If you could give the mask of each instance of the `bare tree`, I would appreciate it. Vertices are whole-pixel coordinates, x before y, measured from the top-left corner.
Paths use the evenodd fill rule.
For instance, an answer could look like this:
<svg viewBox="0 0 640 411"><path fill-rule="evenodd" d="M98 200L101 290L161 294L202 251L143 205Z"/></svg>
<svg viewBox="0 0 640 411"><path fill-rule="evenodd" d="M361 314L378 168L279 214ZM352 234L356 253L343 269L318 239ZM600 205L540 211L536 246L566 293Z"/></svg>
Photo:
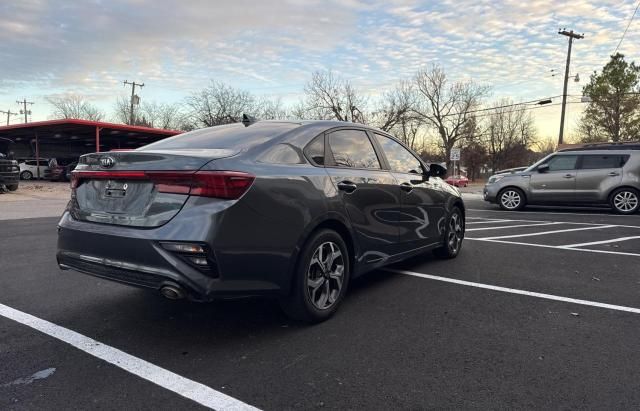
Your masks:
<svg viewBox="0 0 640 411"><path fill-rule="evenodd" d="M262 97L257 100L251 114L258 118L265 120L280 120L288 118L288 113L283 103L281 98L271 99L266 97Z"/></svg>
<svg viewBox="0 0 640 411"><path fill-rule="evenodd" d="M366 123L365 113L367 104L367 99L358 93L349 81L335 77L331 71L317 71L312 74L312 78L305 87L306 102L305 105L307 113L311 112L315 115L317 119L334 119L342 121L361 123Z"/></svg>
<svg viewBox="0 0 640 411"><path fill-rule="evenodd" d="M390 132L398 127L405 129L408 123L414 124L417 123L418 117L415 112L417 104L417 97L412 83L405 81L401 81L391 90L384 93L378 102L378 108L371 114L371 123L378 128L384 131Z"/></svg>
<svg viewBox="0 0 640 411"><path fill-rule="evenodd" d="M476 84L471 81L449 83L443 69L434 65L431 69L418 72L415 78L415 83L418 94L418 106L414 111L426 124L435 129L441 141L442 148L447 159L450 157L451 150L463 137L462 129L472 116L470 112L479 107L481 100L488 94L488 88Z"/></svg>
<svg viewBox="0 0 640 411"><path fill-rule="evenodd" d="M208 127L217 125L233 123L241 121L243 113L251 113L254 107L255 101L255 97L247 91L237 89L220 82L212 81L210 85L201 91L195 92L186 99L186 104L190 108L192 121L196 127Z"/></svg>
<svg viewBox="0 0 640 411"><path fill-rule="evenodd" d="M82 119L86 120L99 121L104 118L104 113L98 109L84 98L75 94L68 94L70 95L56 96L50 96L45 99L53 106L53 110L51 117L55 119Z"/></svg>
<svg viewBox="0 0 640 411"><path fill-rule="evenodd" d="M141 123L146 123L148 126L157 128L173 130L183 130L187 128L187 117L182 108L179 104L161 103L153 101L155 102L146 102L141 105L138 114Z"/></svg>
<svg viewBox="0 0 640 411"><path fill-rule="evenodd" d="M529 162L530 153L529 146L536 142L536 131L532 114L525 105L514 105L510 99L502 99L494 104L494 108L486 118L484 135L487 149L489 162L493 171L503 168L520 166Z"/></svg>
<svg viewBox="0 0 640 411"><path fill-rule="evenodd" d="M126 124L130 124L130 100L123 96L119 96L116 100L113 107L113 121L117 123Z"/></svg>

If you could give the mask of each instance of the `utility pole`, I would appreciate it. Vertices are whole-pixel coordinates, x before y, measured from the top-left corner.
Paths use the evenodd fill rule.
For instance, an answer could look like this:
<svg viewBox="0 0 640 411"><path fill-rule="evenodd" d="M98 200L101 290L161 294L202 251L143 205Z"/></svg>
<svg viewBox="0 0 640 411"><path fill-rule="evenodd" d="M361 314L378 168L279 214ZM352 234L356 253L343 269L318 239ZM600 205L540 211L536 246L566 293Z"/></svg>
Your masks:
<svg viewBox="0 0 640 411"><path fill-rule="evenodd" d="M574 30L568 31L565 29L561 29L563 30L559 30L558 34L563 35L569 37L568 49L567 56L565 72L564 81L563 95L560 126L558 144L563 144L564 123L565 117L566 104L569 73L572 45L573 39L583 39L584 35L578 34L573 31Z"/></svg>
<svg viewBox="0 0 640 411"><path fill-rule="evenodd" d="M10 125L10 116L13 115L17 115L18 113L13 112L12 113L10 109L7 111L1 111L0 109L0 113L6 114L7 116L6 124L7 126Z"/></svg>
<svg viewBox="0 0 640 411"><path fill-rule="evenodd" d="M122 83L126 86L127 85L131 85L132 87L130 106L130 125L134 125L134 102L136 97L135 94L135 90L136 86L140 87L144 87L144 83L138 84L140 83L132 82L128 82L128 80L126 80Z"/></svg>
<svg viewBox="0 0 640 411"><path fill-rule="evenodd" d="M29 102L25 99L22 100L24 101L15 101L19 104L21 104L23 105L23 109L20 110L20 114L24 114L25 118L25 123L28 123L28 115L31 115L31 110L27 110L27 104L32 105L35 103L33 102Z"/></svg>

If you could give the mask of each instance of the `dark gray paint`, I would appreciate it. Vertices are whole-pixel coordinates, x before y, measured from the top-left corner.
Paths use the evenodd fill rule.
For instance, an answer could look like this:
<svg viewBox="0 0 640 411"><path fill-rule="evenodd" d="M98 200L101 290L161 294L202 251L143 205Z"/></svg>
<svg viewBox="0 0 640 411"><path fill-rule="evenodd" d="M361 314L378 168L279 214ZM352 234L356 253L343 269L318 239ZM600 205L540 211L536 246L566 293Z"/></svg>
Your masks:
<svg viewBox="0 0 640 411"><path fill-rule="evenodd" d="M304 158L303 149L317 135L344 126L345 122L301 122L295 129L288 123L283 134L256 145L244 142L248 149L240 152L215 152L199 150L165 152L138 150L134 152L93 154L86 157L78 168L98 168L100 156L113 155L117 163L111 170L127 169L178 170L196 169L244 171L256 176L253 186L238 201L186 196L178 212L166 221L152 220L157 216L147 216L147 228L83 221L73 209L83 205L71 202L72 212L65 212L59 224L58 258L62 266L105 277L105 273L82 262L153 275L160 280L156 287L165 281L178 283L187 289L192 299L211 299L217 296L288 294L297 258L308 236L320 226L330 226L344 235L352 250L355 276L380 266L404 259L441 245L445 215L454 204L464 209L459 193L436 176L424 181L414 181L412 193L401 192L400 185L408 177L385 170L361 170L313 166ZM191 267L159 246L159 241L183 241L204 243L210 247L218 266L219 277L214 278ZM283 157L301 164L273 164L274 147L285 145L298 156L288 154ZM359 186L354 193L347 193L337 188L339 182L349 180ZM91 212L109 215L108 203L99 203L97 196ZM349 125L350 128L369 129L356 125ZM77 195L87 199L80 188ZM412 217L402 222L401 215Z"/></svg>

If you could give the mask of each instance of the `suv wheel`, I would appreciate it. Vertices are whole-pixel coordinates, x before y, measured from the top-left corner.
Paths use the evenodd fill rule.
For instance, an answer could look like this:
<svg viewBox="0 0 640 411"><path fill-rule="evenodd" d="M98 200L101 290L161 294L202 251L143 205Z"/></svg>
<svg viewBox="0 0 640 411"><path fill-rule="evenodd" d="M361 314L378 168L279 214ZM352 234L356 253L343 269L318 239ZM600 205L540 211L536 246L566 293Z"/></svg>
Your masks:
<svg viewBox="0 0 640 411"><path fill-rule="evenodd" d="M17 184L13 184L9 185L6 185L7 189L10 191L16 191L18 189L19 185Z"/></svg>
<svg viewBox="0 0 640 411"><path fill-rule="evenodd" d="M621 188L614 191L611 195L610 199L610 203L614 211L620 214L632 214L638 211L640 207L640 197L637 190L630 188Z"/></svg>
<svg viewBox="0 0 640 411"><path fill-rule="evenodd" d="M434 254L439 258L448 259L455 258L461 250L465 229L465 222L462 213L458 207L454 207L448 217L446 225L445 238L443 246L434 250Z"/></svg>
<svg viewBox="0 0 640 411"><path fill-rule="evenodd" d="M33 174L29 171L22 171L24 172L20 173L20 178L23 180L30 180L33 178Z"/></svg>
<svg viewBox="0 0 640 411"><path fill-rule="evenodd" d="M503 210L512 211L517 211L521 210L525 207L526 203L525 197L523 192L519 189L515 188L507 188L500 193L498 197L498 201L499 205Z"/></svg>
<svg viewBox="0 0 640 411"><path fill-rule="evenodd" d="M331 317L337 309L346 292L350 276L350 267L348 250L341 236L333 230L320 230L310 239L302 253L295 274L291 295L281 301L281 306L287 315L296 320L312 323L321 322Z"/></svg>

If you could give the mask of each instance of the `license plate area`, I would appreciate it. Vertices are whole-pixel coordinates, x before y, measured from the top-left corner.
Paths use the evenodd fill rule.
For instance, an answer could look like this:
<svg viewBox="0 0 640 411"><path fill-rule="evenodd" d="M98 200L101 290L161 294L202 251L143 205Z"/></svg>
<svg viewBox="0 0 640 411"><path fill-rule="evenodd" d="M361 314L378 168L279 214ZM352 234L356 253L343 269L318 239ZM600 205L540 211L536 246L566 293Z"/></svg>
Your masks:
<svg viewBox="0 0 640 411"><path fill-rule="evenodd" d="M124 198L126 195L128 187L129 188L127 183L125 182L109 180L106 184L104 191L104 196L108 198Z"/></svg>

